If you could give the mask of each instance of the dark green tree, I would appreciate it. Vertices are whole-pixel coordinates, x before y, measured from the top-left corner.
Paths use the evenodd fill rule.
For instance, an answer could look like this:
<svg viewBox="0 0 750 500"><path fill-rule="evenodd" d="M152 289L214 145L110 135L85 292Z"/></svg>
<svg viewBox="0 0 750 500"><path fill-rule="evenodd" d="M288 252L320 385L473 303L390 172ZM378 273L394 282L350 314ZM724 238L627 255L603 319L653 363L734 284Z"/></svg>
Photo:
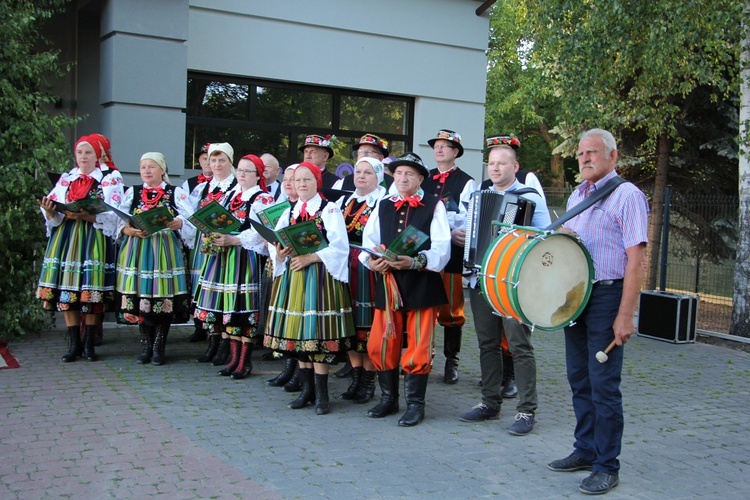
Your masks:
<svg viewBox="0 0 750 500"><path fill-rule="evenodd" d="M0 336L7 337L40 330L50 318L42 312L40 301L34 297L46 240L45 231L36 197L47 193L50 187L46 173L66 170L70 166L71 152L62 131L74 123L70 118L52 114L56 100L46 82L51 78L60 76L65 70L57 60L57 52L46 49L44 41L40 39L39 30L43 23L66 4L67 0L7 0L0 3L0 31L4 35L0 47L0 168L0 262L4 268L0 276Z"/></svg>

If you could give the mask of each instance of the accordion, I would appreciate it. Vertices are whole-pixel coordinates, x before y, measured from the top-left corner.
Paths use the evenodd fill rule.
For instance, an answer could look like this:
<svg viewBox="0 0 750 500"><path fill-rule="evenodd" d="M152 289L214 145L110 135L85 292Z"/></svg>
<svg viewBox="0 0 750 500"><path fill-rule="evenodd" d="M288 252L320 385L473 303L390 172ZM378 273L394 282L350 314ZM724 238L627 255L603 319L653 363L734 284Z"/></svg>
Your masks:
<svg viewBox="0 0 750 500"><path fill-rule="evenodd" d="M480 268L485 255L492 242L498 235L500 228L491 222L495 221L522 226L530 226L535 207L535 203L512 193L505 193L489 189L474 192L468 207L464 255L464 264L466 268Z"/></svg>

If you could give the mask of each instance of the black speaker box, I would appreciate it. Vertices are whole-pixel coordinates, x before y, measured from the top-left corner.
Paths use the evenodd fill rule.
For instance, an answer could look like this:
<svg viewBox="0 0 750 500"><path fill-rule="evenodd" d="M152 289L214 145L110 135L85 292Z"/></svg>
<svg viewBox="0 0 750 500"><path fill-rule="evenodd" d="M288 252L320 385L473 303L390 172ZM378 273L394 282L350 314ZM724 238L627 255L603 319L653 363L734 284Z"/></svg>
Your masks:
<svg viewBox="0 0 750 500"><path fill-rule="evenodd" d="M695 343L696 322L699 299L697 295L687 295L654 290L652 291L642 291L640 295L638 321L638 335L641 336L674 343Z"/></svg>

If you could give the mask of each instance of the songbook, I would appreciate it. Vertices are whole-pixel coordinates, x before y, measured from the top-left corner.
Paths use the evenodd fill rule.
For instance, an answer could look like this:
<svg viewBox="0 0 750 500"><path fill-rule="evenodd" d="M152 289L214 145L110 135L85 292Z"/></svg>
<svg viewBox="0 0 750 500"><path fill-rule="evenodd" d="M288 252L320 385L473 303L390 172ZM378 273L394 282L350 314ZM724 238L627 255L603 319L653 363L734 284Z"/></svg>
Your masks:
<svg viewBox="0 0 750 500"><path fill-rule="evenodd" d="M132 225L137 228L144 231L149 235L165 229L170 222L174 219L174 217L167 206L163 205L132 215Z"/></svg>
<svg viewBox="0 0 750 500"><path fill-rule="evenodd" d="M447 212L459 212L460 210L458 205L453 198L451 192L445 192L440 198L443 202L445 206Z"/></svg>
<svg viewBox="0 0 750 500"><path fill-rule="evenodd" d="M86 198L73 202L63 203L49 199L54 205L55 211L62 213L71 212L75 213L85 211L90 214L95 215L113 210L114 207L105 203L103 199L99 198ZM37 198L41 200L41 196Z"/></svg>
<svg viewBox="0 0 750 500"><path fill-rule="evenodd" d="M197 229L204 233L209 234L213 232L224 234L228 234L239 229L243 224L237 219L224 207L216 201L212 201L191 215L188 219Z"/></svg>
<svg viewBox="0 0 750 500"><path fill-rule="evenodd" d="M304 255L316 252L325 248L328 246L328 242L314 220L299 223L276 230L270 229L264 225L252 219L249 219L251 224L262 237L267 241L271 243L278 243L285 248L291 246L296 255Z"/></svg>
<svg viewBox="0 0 750 500"><path fill-rule="evenodd" d="M358 249L371 255L391 261L397 261L399 256L406 256L413 257L430 237L428 235L415 227L410 225L406 227L386 249L382 250L368 248L353 244L349 247Z"/></svg>
<svg viewBox="0 0 750 500"><path fill-rule="evenodd" d="M257 214L260 221L269 229L275 229L276 225L283 214L292 205L288 200L271 206L261 211Z"/></svg>

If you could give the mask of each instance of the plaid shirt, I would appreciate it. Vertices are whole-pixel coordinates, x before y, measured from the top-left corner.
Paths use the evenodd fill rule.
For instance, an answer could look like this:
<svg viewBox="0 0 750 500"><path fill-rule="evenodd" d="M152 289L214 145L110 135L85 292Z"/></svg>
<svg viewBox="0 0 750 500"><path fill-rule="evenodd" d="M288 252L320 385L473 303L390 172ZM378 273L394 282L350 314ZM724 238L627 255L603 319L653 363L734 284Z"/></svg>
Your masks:
<svg viewBox="0 0 750 500"><path fill-rule="evenodd" d="M648 241L648 219L649 207L645 196L637 187L629 182L621 185L611 194L569 221L564 226L576 232L590 253L594 263L596 280L624 279L627 260L626 249ZM568 210L584 199L591 184L587 181L576 188L569 198L567 206ZM588 194L592 194L609 180L617 175L616 170L595 183Z"/></svg>

